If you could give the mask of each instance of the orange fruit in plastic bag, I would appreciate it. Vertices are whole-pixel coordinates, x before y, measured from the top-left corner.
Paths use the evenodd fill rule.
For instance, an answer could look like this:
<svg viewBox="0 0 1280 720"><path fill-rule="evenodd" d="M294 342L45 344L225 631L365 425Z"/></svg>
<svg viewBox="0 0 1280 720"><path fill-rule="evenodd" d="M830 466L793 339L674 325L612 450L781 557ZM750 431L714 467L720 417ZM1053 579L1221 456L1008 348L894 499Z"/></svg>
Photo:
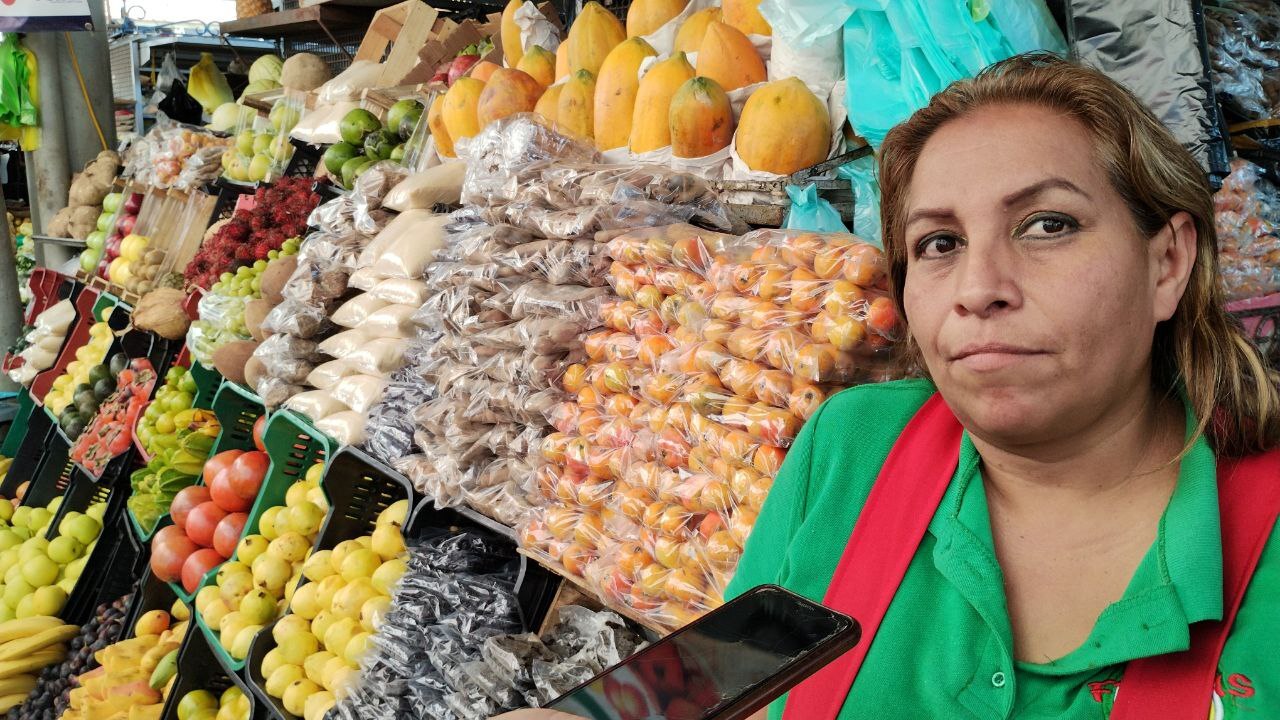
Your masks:
<svg viewBox="0 0 1280 720"><path fill-rule="evenodd" d="M851 352L861 345L866 337L866 328L860 320L848 315L842 315L834 318L830 326L827 330L827 336L831 345L843 352Z"/></svg>
<svg viewBox="0 0 1280 720"><path fill-rule="evenodd" d="M822 302L824 295L824 282L806 268L798 267L791 273L790 286L790 304L804 312L815 311Z"/></svg>
<svg viewBox="0 0 1280 720"><path fill-rule="evenodd" d="M846 249L851 243L847 238L833 236L828 238L826 243L816 254L813 261L813 266L815 274L824 279L834 279L840 276L843 272L847 256Z"/></svg>
<svg viewBox="0 0 1280 720"><path fill-rule="evenodd" d="M752 464L754 468L764 475L773 476L777 474L785 457L785 451L778 447L764 445L756 449L752 459Z"/></svg>
<svg viewBox="0 0 1280 720"><path fill-rule="evenodd" d="M898 321L898 315L893 303L887 296L881 296L872 301L867 311L867 326L873 332L887 339L895 338Z"/></svg>
<svg viewBox="0 0 1280 720"><path fill-rule="evenodd" d="M847 315L860 318L866 311L865 294L859 286L847 280L840 279L832 282L828 291L823 299L823 307L826 313L833 317L841 315Z"/></svg>
<svg viewBox="0 0 1280 720"><path fill-rule="evenodd" d="M787 406L789 411L801 419L806 420L814 414L825 399L825 395L817 386L803 385L792 390L788 397Z"/></svg>
<svg viewBox="0 0 1280 720"><path fill-rule="evenodd" d="M882 252L873 246L862 243L856 243L848 249L843 271L845 278L864 288L876 287L883 283L887 277L887 262Z"/></svg>

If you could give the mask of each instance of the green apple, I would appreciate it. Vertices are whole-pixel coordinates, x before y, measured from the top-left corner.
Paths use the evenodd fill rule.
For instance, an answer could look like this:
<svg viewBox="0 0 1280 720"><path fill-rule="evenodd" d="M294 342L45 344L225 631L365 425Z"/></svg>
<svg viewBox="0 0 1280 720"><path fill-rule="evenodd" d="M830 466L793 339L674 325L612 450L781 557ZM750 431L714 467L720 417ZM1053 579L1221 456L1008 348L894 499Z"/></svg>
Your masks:
<svg viewBox="0 0 1280 720"><path fill-rule="evenodd" d="M25 560L22 564L22 577L34 588L42 587L53 584L58 580L59 568L57 564L47 556L39 555Z"/></svg>
<svg viewBox="0 0 1280 720"><path fill-rule="evenodd" d="M68 535L60 535L50 542L48 550L49 559L64 566L81 557L84 552L84 545L75 538Z"/></svg>

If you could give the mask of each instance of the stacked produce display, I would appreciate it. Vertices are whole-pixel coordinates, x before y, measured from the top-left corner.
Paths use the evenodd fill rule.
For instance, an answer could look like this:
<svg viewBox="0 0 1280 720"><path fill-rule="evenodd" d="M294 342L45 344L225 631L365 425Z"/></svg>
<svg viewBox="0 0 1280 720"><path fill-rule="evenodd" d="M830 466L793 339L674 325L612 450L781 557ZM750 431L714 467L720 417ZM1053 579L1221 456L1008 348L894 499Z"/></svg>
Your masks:
<svg viewBox="0 0 1280 720"><path fill-rule="evenodd" d="M0 623L0 712L8 712L17 709L23 718L36 718L34 712L37 706L44 706L52 710L52 687L37 684L37 675L44 679L44 669L62 663L67 657L67 641L79 635L80 629L72 625L67 625L54 616L39 615L18 619L11 619ZM27 702L28 695L33 695L33 701Z"/></svg>
<svg viewBox="0 0 1280 720"><path fill-rule="evenodd" d="M35 319L31 330L24 335L19 346L12 349L14 353L22 362L9 371L10 380L29 387L37 374L52 367L55 362L75 318L75 307L69 300L64 299L50 306ZM90 355L90 351L85 351L86 358Z"/></svg>
<svg viewBox="0 0 1280 720"><path fill-rule="evenodd" d="M53 524L63 500L58 496L44 507L14 506L0 502L0 566L3 570L3 589L0 593L0 622L37 616L56 616L61 612L75 586L102 531L107 503L94 503L82 511L69 511L63 514L54 528Z"/></svg>

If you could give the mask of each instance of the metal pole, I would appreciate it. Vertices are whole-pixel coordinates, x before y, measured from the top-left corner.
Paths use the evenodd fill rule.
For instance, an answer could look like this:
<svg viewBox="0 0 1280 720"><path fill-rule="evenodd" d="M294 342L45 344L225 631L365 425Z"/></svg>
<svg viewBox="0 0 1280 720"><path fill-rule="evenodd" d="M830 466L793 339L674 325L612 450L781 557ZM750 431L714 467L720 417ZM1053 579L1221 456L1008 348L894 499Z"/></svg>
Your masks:
<svg viewBox="0 0 1280 720"><path fill-rule="evenodd" d="M27 153L28 186L30 190L33 226L43 235L53 215L67 204L71 171L67 150L65 115L59 62L61 57L59 47L63 41L60 33L29 33L23 41L36 56L39 72L39 115L42 131L42 142L39 150Z"/></svg>
<svg viewBox="0 0 1280 720"><path fill-rule="evenodd" d="M112 80L104 2L89 2L95 30L53 34L61 44L61 59L58 66L66 116L66 138L68 145L68 162L72 172L77 171L104 149L85 102L85 91L107 144L106 149L114 149L116 145ZM84 82L83 91L68 52L66 42L66 37L70 37Z"/></svg>
<svg viewBox="0 0 1280 720"><path fill-rule="evenodd" d="M7 220L0 223L0 347L10 347L18 337L23 328L22 307L19 294L14 244L14 238L10 237ZM0 375L0 390L9 391L16 390L17 386L5 375ZM0 208L7 208L3 192L3 185L0 183Z"/></svg>

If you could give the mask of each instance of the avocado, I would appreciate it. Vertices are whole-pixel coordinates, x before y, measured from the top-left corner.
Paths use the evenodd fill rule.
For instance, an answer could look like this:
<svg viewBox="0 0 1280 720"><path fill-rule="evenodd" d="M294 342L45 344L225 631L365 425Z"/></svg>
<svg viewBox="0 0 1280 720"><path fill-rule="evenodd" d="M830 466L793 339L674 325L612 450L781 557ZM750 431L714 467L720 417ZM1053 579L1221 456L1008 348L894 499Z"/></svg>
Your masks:
<svg viewBox="0 0 1280 720"><path fill-rule="evenodd" d="M76 403L77 413L82 416L89 417L96 415L99 407L99 402L94 397L90 397L81 402Z"/></svg>
<svg viewBox="0 0 1280 720"><path fill-rule="evenodd" d="M116 353L110 358L109 365L110 372L112 377L119 376L117 375L129 366L129 358L123 353Z"/></svg>
<svg viewBox="0 0 1280 720"><path fill-rule="evenodd" d="M88 376L88 385L92 387L96 385L100 380L113 378L116 375L105 365L97 365L90 369Z"/></svg>
<svg viewBox="0 0 1280 720"><path fill-rule="evenodd" d="M116 384L114 380L110 378L106 378L94 384L94 393L99 402L105 401L116 389Z"/></svg>
<svg viewBox="0 0 1280 720"><path fill-rule="evenodd" d="M97 399L93 392L92 387L85 384L82 389L77 389L73 396L73 403L77 406L83 404L86 400L94 402L96 405Z"/></svg>
<svg viewBox="0 0 1280 720"><path fill-rule="evenodd" d="M74 388L73 393L73 397L77 394L85 391L92 392L92 383L84 382L79 384Z"/></svg>
<svg viewBox="0 0 1280 720"><path fill-rule="evenodd" d="M344 141L330 146L325 152L322 159L326 168L330 174L336 177L340 177L342 165L347 161L357 156L358 152L356 147L351 144Z"/></svg>
<svg viewBox="0 0 1280 720"><path fill-rule="evenodd" d="M75 440L82 434L87 424L77 416L73 421L67 424L64 429L64 432L70 439Z"/></svg>

